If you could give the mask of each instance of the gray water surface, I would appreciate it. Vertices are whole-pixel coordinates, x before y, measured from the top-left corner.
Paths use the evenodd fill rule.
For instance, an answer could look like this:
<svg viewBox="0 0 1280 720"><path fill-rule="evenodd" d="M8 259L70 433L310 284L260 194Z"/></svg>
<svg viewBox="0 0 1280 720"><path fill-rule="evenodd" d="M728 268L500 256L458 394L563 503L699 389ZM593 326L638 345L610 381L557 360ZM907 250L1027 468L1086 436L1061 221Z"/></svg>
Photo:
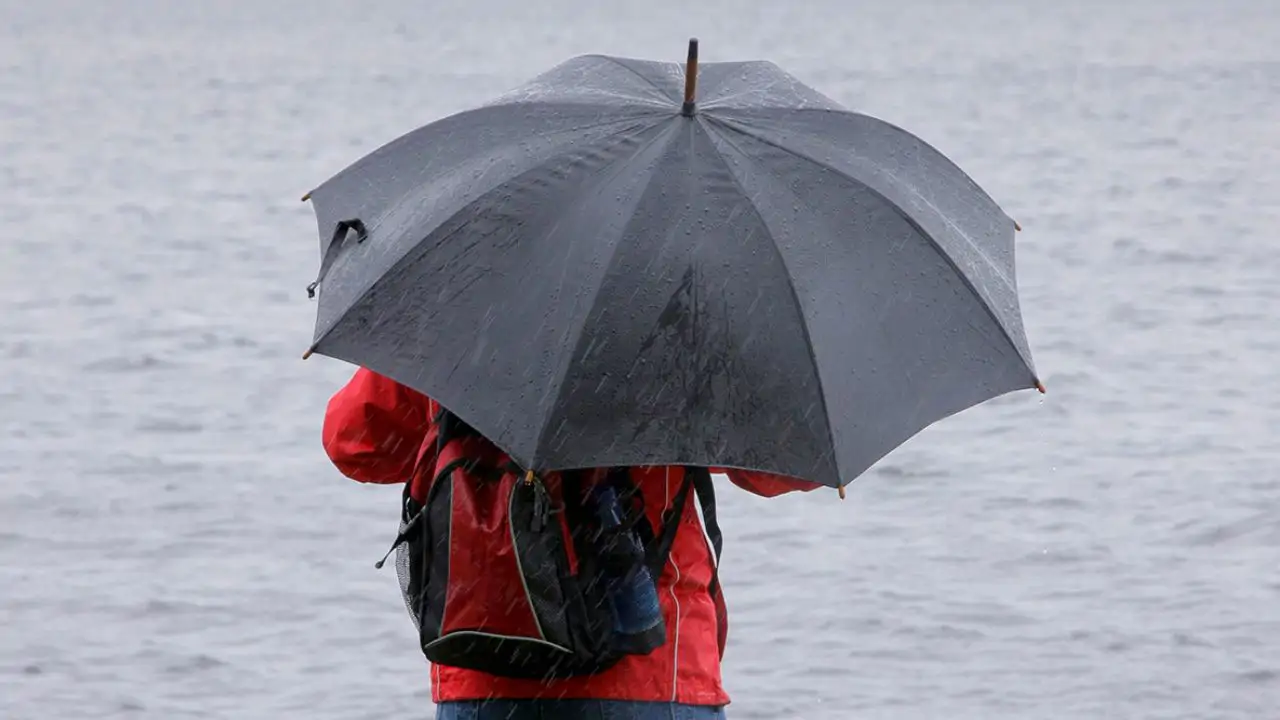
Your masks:
<svg viewBox="0 0 1280 720"><path fill-rule="evenodd" d="M219 0L213 3L0 0L0 605L0 718L428 718L428 679L391 573L371 568L393 535L396 489L356 486L333 471L318 443L323 406L351 369L326 358L301 362L315 311L303 292L318 266L314 220L298 196L354 159L412 127L483 101L572 54L596 52L681 60L687 36L700 36L704 61L768 57L838 100L912 130L954 158L1022 224L1018 268L1028 335L1050 394L1018 393L956 416L922 433L862 477L842 504L832 492L767 501L725 488L721 499L727 546L723 575L733 620L725 673L733 719L970 718L1280 718L1280 238L1280 4L1272 2L926 2L875 3L651 0L641 3L478 1L462 3Z"/></svg>

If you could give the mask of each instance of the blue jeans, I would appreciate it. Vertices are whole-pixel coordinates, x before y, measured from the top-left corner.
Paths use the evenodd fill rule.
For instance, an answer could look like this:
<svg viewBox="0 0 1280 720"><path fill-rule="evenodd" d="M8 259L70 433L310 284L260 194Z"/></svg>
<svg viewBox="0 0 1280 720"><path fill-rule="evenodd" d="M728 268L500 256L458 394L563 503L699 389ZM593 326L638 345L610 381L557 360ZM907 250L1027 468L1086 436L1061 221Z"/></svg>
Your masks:
<svg viewBox="0 0 1280 720"><path fill-rule="evenodd" d="M448 702L437 705L436 720L726 720L723 707L687 705L673 703L589 700L512 700L494 699L481 701Z"/></svg>

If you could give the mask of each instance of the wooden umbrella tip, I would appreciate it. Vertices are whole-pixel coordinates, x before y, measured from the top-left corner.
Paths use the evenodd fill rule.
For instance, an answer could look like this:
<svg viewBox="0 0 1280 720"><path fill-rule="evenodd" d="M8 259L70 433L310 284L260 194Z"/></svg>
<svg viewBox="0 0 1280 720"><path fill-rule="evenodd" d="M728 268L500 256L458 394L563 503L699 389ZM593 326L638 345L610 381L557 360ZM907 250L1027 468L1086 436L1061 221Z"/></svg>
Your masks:
<svg viewBox="0 0 1280 720"><path fill-rule="evenodd" d="M844 485L837 486L838 494L840 500L846 500L846 490Z"/></svg>
<svg viewBox="0 0 1280 720"><path fill-rule="evenodd" d="M1022 228L1020 224L1015 220L1014 221L1014 225L1015 231L1021 232Z"/></svg>
<svg viewBox="0 0 1280 720"><path fill-rule="evenodd" d="M301 202L306 202L311 199L312 196L310 192L308 192L301 197Z"/></svg>
<svg viewBox="0 0 1280 720"><path fill-rule="evenodd" d="M1044 385L1038 378L1035 382L1035 388L1042 394L1046 394L1047 391Z"/></svg>
<svg viewBox="0 0 1280 720"><path fill-rule="evenodd" d="M687 117L691 117L695 112L696 85L698 62L698 38L690 38L686 66L685 89L681 113Z"/></svg>
<svg viewBox="0 0 1280 720"><path fill-rule="evenodd" d="M310 348L303 353L302 358L303 360L307 360L312 356L314 352L314 348Z"/></svg>

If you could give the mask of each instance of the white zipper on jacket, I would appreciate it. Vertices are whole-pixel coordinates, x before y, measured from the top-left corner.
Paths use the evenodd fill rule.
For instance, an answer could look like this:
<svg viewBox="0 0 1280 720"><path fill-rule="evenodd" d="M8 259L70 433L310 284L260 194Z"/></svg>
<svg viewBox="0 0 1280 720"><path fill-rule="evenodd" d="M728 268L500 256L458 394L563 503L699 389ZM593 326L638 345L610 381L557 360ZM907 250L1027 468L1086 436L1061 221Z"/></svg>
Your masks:
<svg viewBox="0 0 1280 720"><path fill-rule="evenodd" d="M673 663L671 703L677 702L678 688L679 656L679 643L681 612L680 604L676 591L676 586L681 578L680 568L675 561L673 552L667 558L674 571L675 577L669 589L675 608L675 615L673 639ZM665 497L664 510L669 507L671 502L670 483L670 465L665 468L664 487ZM672 518L673 522L679 523L682 518ZM678 537L679 528L678 524L676 534L673 538L673 548L674 546L674 537Z"/></svg>

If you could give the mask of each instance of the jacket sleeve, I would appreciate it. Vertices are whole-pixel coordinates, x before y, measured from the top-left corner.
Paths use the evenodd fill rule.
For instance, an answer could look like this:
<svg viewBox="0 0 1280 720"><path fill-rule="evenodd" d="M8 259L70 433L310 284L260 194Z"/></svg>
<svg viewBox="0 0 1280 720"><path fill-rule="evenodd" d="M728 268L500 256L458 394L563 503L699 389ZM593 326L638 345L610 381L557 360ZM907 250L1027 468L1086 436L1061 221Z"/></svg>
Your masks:
<svg viewBox="0 0 1280 720"><path fill-rule="evenodd" d="M798 491L808 492L824 486L820 484L787 476L755 471L750 471L735 469L713 470L725 473L731 482L744 490L763 497L775 497L786 493Z"/></svg>
<svg viewBox="0 0 1280 720"><path fill-rule="evenodd" d="M411 475L430 427L430 400L425 396L386 377L362 368L329 401L323 424L322 441L327 454L342 474L358 482L387 484L407 481Z"/></svg>

